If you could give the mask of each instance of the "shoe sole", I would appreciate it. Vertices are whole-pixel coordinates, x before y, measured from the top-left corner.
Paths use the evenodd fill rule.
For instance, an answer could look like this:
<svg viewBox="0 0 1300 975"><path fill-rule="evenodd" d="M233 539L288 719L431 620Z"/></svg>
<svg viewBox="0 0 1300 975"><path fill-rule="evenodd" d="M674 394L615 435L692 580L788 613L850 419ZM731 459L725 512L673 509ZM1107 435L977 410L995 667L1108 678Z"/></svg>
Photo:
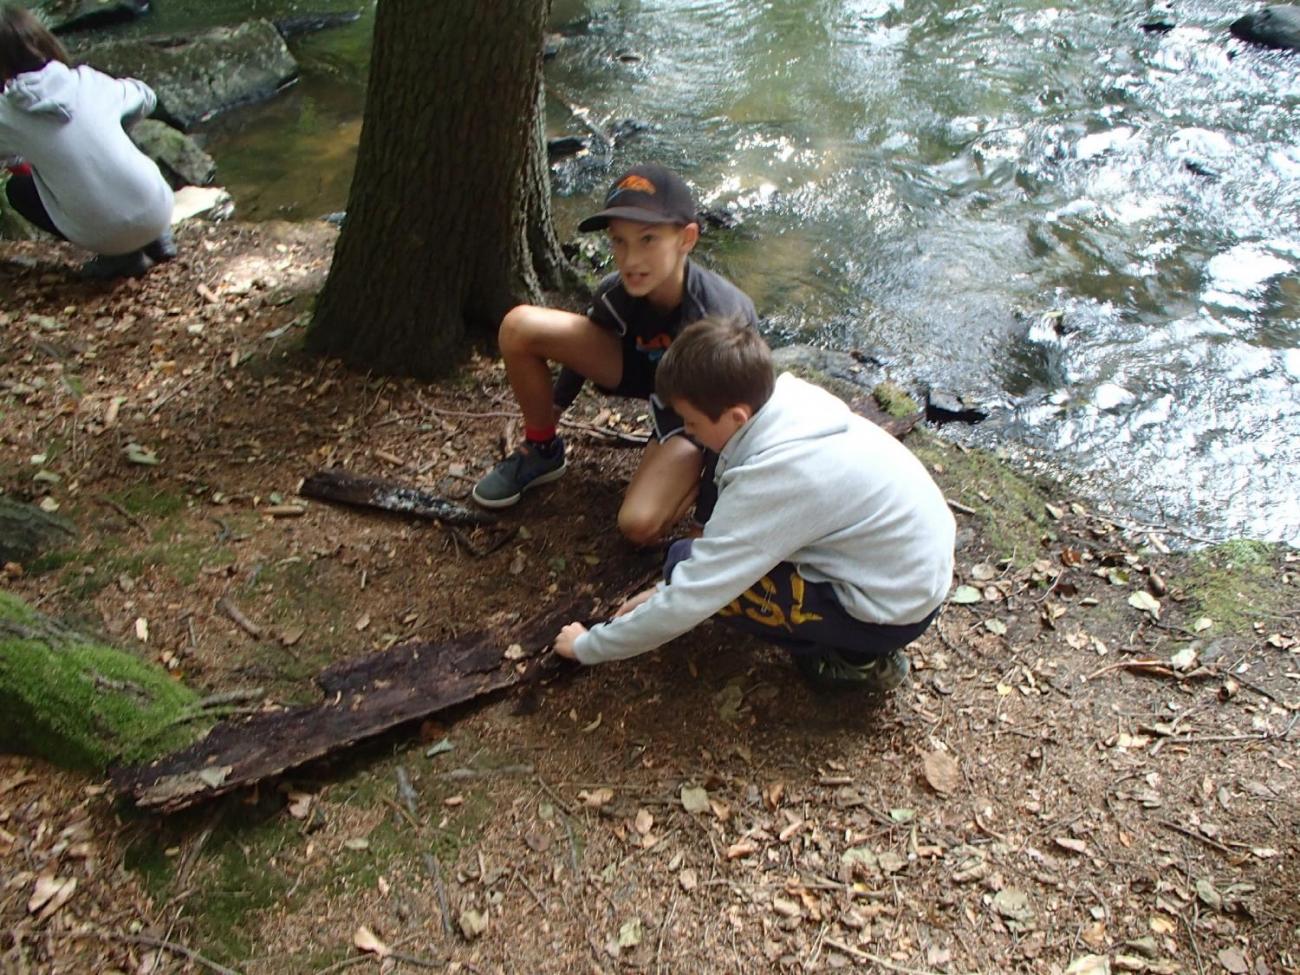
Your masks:
<svg viewBox="0 0 1300 975"><path fill-rule="evenodd" d="M490 509L501 509L511 507L518 503L521 499L523 494L534 487L555 481L565 473L567 466L567 462L553 471L548 472L535 478L514 495L504 499L484 499L479 496L476 487L471 495L474 501L482 507Z"/></svg>

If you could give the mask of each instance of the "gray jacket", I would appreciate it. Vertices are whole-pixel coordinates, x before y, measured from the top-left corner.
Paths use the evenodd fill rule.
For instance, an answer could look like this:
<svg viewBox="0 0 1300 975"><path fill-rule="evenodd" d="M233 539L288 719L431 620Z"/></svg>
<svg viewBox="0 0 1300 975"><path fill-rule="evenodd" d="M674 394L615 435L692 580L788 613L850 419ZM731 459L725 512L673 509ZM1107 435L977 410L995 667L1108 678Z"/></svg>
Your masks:
<svg viewBox="0 0 1300 975"><path fill-rule="evenodd" d="M124 122L149 115L157 101L150 87L136 80L117 80L86 66L73 69L53 60L40 70L21 74L10 80L0 95L0 160L30 162L38 193L52 221L70 241L101 254L123 254L139 249L159 237L171 224L173 193L155 163L138 150L122 127Z"/></svg>
<svg viewBox="0 0 1300 975"><path fill-rule="evenodd" d="M793 562L805 580L830 583L847 613L866 622L891 625L920 622L943 602L952 580L955 523L941 492L921 463L901 443L827 392L788 373L778 377L772 398L726 443L717 465L718 502L689 558L675 566L671 583L629 614L597 626L576 641L575 654L585 664L634 656L666 643L714 615L783 560Z"/></svg>

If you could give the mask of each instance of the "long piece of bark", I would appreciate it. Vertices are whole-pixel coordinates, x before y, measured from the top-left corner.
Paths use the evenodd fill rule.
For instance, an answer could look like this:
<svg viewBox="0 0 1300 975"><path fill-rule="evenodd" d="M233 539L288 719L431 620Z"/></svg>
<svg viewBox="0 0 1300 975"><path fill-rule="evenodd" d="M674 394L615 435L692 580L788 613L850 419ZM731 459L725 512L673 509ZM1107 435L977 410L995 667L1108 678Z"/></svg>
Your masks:
<svg viewBox="0 0 1300 975"><path fill-rule="evenodd" d="M411 486L397 481L356 475L338 468L330 468L315 473L304 479L298 493L304 497L378 509L456 525L486 525L496 522L492 516Z"/></svg>
<svg viewBox="0 0 1300 975"><path fill-rule="evenodd" d="M401 725L521 682L520 659L505 659L505 649L516 642L526 651L522 659L544 655L559 628L569 621L587 619L603 600L595 594L577 597L526 620L507 633L478 633L439 643L415 641L330 666L315 678L325 698L318 704L268 711L217 725L202 741L147 765L114 769L110 774L115 789L143 809L173 812L284 772ZM607 600L625 594L627 587L646 573L644 559L631 558L605 575L600 592Z"/></svg>

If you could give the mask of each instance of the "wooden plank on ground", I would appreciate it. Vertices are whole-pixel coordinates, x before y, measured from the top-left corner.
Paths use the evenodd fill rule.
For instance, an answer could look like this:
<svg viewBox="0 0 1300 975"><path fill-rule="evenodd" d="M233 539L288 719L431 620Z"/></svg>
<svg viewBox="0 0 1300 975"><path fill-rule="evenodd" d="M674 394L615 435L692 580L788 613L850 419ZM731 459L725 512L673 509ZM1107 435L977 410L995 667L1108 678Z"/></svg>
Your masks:
<svg viewBox="0 0 1300 975"><path fill-rule="evenodd" d="M353 474L338 468L329 468L315 473L304 479L298 493L303 497L377 509L457 525L485 525L495 523L496 519L492 516L401 482Z"/></svg>
<svg viewBox="0 0 1300 975"><path fill-rule="evenodd" d="M531 662L529 680L561 625L576 619L604 618L611 604L648 575L646 558L631 557L606 574L599 593L577 597L526 620L504 634L479 633L440 643L412 642L330 666L315 678L325 697L320 704L266 711L246 719L221 722L200 742L151 764L111 770L111 779L116 790L144 809L173 812L284 772L411 721L522 682L519 665ZM505 649L517 642L525 653L517 659L505 659Z"/></svg>

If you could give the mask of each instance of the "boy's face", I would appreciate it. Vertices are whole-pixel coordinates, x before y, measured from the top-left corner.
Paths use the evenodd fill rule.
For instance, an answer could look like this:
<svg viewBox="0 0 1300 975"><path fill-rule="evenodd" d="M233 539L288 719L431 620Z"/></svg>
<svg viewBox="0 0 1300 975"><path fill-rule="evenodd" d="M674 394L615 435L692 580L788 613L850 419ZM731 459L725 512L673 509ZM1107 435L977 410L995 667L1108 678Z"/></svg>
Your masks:
<svg viewBox="0 0 1300 975"><path fill-rule="evenodd" d="M672 408L684 421L686 433L697 443L714 451L720 453L728 441L752 416L752 410L746 405L737 405L724 410L717 420L710 419L708 415L697 409L688 401L683 399L674 399L671 403Z"/></svg>
<svg viewBox="0 0 1300 975"><path fill-rule="evenodd" d="M625 290L634 297L648 298L652 303L665 309L675 308L681 302L684 261L698 239L699 229L697 223L680 226L670 223L654 224L616 218L609 221L607 233Z"/></svg>

